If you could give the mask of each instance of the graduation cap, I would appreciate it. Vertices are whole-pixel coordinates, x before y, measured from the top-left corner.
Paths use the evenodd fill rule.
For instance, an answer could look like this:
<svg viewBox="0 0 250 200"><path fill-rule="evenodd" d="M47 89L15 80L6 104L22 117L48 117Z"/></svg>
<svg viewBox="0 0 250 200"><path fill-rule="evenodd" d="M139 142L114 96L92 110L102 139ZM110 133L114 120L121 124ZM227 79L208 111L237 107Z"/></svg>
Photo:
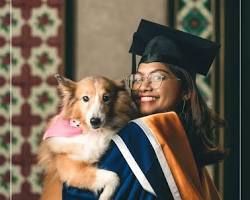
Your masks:
<svg viewBox="0 0 250 200"><path fill-rule="evenodd" d="M176 65L185 69L190 72L195 74L197 73L205 75L208 73L210 66L219 50L220 46L219 44L193 35L185 32L173 29L167 26L162 25L142 19L139 25L138 30L134 33L133 37L133 41L129 52L132 53L132 73L135 73L136 69L136 55L142 56L140 63L161 62Z"/></svg>

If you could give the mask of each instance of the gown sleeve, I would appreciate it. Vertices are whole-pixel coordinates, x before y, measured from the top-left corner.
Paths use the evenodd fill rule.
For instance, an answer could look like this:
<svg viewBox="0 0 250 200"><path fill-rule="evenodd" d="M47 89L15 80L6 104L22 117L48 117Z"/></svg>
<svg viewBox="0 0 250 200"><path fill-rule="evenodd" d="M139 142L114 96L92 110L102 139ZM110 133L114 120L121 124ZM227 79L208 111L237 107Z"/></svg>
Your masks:
<svg viewBox="0 0 250 200"><path fill-rule="evenodd" d="M219 196L215 188L212 196L207 195L208 188L213 187L212 182L200 179L199 171L196 166L189 143L184 130L178 117L174 112L157 114L133 120L124 127L113 139L108 150L99 162L98 167L104 169L113 171L119 175L120 183L112 199L117 200L151 200L155 199L170 200L213 200L220 200ZM100 196L91 192L82 190L68 186L64 183L63 190L63 200L95 200ZM202 186L203 182L206 182L206 187Z"/></svg>

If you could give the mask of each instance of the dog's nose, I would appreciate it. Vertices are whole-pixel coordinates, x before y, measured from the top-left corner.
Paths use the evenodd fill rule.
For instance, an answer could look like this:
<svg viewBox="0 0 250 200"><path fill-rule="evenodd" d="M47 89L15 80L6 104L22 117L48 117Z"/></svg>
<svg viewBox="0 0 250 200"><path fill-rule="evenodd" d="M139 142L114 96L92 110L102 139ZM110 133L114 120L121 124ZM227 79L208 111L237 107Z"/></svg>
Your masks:
<svg viewBox="0 0 250 200"><path fill-rule="evenodd" d="M99 128L99 127L101 123L101 119L99 118L92 117L90 120L90 122L93 128Z"/></svg>

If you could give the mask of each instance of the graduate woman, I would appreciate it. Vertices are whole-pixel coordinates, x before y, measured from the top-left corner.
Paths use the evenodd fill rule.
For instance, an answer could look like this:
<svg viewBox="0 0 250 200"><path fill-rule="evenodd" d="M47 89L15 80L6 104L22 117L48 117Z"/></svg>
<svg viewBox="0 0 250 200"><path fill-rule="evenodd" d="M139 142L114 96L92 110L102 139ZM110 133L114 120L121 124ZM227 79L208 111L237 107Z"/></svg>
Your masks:
<svg viewBox="0 0 250 200"><path fill-rule="evenodd" d="M133 73L126 79L142 117L131 122L114 137L110 148L98 165L103 168L116 172L120 179L120 185L112 199L139 200L159 199L166 200L175 199L182 200L215 200L220 199L219 195L205 168L206 165L218 162L224 158L224 152L214 142L214 128L223 126L223 121L214 115L203 100L196 86L195 77L197 73L206 75L219 49L219 45L213 42L145 20L141 20L138 30L134 33L132 45L130 51L133 56ZM64 184L63 191L63 200L73 200L98 199L98 195L71 187ZM136 55L140 55L141 59L136 70Z"/></svg>

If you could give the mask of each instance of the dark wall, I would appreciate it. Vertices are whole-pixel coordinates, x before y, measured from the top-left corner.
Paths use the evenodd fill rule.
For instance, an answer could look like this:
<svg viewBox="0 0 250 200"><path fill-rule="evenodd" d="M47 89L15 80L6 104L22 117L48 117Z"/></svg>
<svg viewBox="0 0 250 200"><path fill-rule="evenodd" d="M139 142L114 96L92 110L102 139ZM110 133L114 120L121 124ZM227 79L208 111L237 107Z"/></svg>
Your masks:
<svg viewBox="0 0 250 200"><path fill-rule="evenodd" d="M225 142L227 147L230 148L230 153L225 162L224 199L227 200L234 200L239 199L239 166L240 156L239 158L240 126L240 85L240 46L239 39L240 35L239 16L240 15L239 8L239 1L231 0L226 0L225 3L225 117L228 123L228 127L225 133Z"/></svg>
<svg viewBox="0 0 250 200"><path fill-rule="evenodd" d="M68 78L73 79L75 78L74 73L75 73L74 58L74 41L75 43L74 36L75 17L74 8L74 2L76 1L66 0L65 3L65 52L64 50L65 56L65 61L64 59L65 65L65 76Z"/></svg>
<svg viewBox="0 0 250 200"><path fill-rule="evenodd" d="M241 22L242 32L242 36L241 40L242 50L241 58L242 64L241 82L242 100L241 108L242 114L242 119L241 123L242 127L242 135L241 133L242 143L241 147L242 151L242 165L241 170L242 174L241 179L242 177L242 199L249 199L250 195L249 183L250 177L250 173L249 169L250 163L250 139L249 128L248 126L249 122L248 117L249 119L250 108L249 104L250 100L250 37L250 28L249 24L250 14L250 0L243 0L242 3L242 15L241 13L242 18Z"/></svg>

